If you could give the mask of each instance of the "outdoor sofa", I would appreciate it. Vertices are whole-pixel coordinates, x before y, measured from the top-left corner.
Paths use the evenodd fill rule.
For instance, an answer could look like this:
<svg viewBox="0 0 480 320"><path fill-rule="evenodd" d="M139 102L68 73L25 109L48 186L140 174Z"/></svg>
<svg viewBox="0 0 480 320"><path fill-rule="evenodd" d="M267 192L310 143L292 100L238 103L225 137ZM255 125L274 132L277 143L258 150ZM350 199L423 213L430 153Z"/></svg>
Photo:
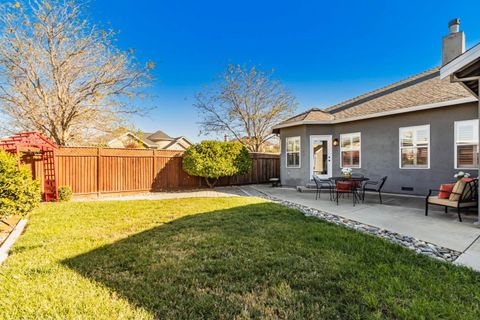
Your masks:
<svg viewBox="0 0 480 320"><path fill-rule="evenodd" d="M445 209L445 213L447 213L449 208L456 208L460 223L462 221L461 214L461 210L468 210L468 208L474 208L478 207L478 179L466 179L464 178L456 182L453 189L446 199L439 194L445 190L430 189L426 199L425 213L426 217L428 214L429 205L443 206ZM436 196L432 194L437 193Z"/></svg>

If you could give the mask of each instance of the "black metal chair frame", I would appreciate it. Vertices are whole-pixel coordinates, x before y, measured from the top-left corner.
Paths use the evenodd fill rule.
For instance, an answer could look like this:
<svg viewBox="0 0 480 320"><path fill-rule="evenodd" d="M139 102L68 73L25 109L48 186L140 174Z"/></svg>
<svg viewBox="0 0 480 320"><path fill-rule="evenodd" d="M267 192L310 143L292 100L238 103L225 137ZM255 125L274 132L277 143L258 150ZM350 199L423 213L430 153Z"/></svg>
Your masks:
<svg viewBox="0 0 480 320"><path fill-rule="evenodd" d="M376 181L366 181L363 183L362 190L362 202L364 202L365 198L365 191L373 191L378 193L380 204L383 204L382 198L381 191L388 177L386 176L385 176L380 179ZM369 185L374 186L376 187L368 187Z"/></svg>
<svg viewBox="0 0 480 320"><path fill-rule="evenodd" d="M329 191L330 200L333 200L333 192L335 188L335 186L331 180L329 179L322 179L317 176L313 175L313 179L316 185L316 201L321 195L321 191L325 189Z"/></svg>
<svg viewBox="0 0 480 320"><path fill-rule="evenodd" d="M459 193L452 192L452 193L460 196L459 200L456 202L456 206L450 206L439 204L429 202L429 198L433 195L434 192L439 192L442 190L434 189L430 189L426 199L425 216L428 216L429 205L433 205L442 206L445 208L445 213L448 213L448 208L456 208L458 216L460 222L462 222L461 213L461 209L478 208L478 179L473 179L472 181L468 181L465 185L462 191ZM474 205L466 206L462 206L462 203L475 203ZM467 185L469 188L470 194L464 194L467 189Z"/></svg>

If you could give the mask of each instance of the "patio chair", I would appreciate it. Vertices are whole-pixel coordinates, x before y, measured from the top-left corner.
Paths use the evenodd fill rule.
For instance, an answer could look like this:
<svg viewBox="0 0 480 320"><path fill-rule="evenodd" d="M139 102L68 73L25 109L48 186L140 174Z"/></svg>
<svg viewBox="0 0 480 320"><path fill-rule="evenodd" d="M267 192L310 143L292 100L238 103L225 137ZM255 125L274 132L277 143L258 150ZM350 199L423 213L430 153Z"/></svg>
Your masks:
<svg viewBox="0 0 480 320"><path fill-rule="evenodd" d="M439 192L442 190L430 189L426 199L425 215L428 216L429 205L433 205L442 206L445 208L445 213L448 213L448 208L456 208L458 216L459 221L462 222L461 213L462 209L474 208L478 207L478 179L474 179L466 180L462 179L456 183L454 188L450 195L448 199L441 198L440 199L438 195L434 196L433 193L435 192Z"/></svg>
<svg viewBox="0 0 480 320"><path fill-rule="evenodd" d="M355 188L360 189L362 186L362 181L361 181L364 177L364 175L359 173L352 173L352 178L354 179L358 179L358 181L353 180L354 186Z"/></svg>
<svg viewBox="0 0 480 320"><path fill-rule="evenodd" d="M324 190L328 190L329 192L330 200L333 200L333 194L334 186L333 182L329 179L322 179L317 176L313 175L313 179L316 185L316 201L321 195L321 191Z"/></svg>
<svg viewBox="0 0 480 320"><path fill-rule="evenodd" d="M362 192L362 202L364 202L365 198L365 193L366 191L370 191L377 192L379 197L379 201L381 205L382 203L382 197L381 192L384 185L387 179L387 176L383 177L377 181L369 180L363 183Z"/></svg>
<svg viewBox="0 0 480 320"><path fill-rule="evenodd" d="M336 200L337 206L339 203L339 197L341 196L352 194L353 204L354 207L357 201L357 191L355 187L354 182L350 181L337 181L336 184L335 194L336 196Z"/></svg>

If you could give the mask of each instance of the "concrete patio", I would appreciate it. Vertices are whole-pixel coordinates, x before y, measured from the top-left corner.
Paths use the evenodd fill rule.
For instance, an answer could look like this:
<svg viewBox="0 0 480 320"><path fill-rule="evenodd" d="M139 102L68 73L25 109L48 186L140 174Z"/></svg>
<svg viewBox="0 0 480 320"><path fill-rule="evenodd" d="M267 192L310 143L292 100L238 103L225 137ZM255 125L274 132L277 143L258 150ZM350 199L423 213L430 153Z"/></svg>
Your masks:
<svg viewBox="0 0 480 320"><path fill-rule="evenodd" d="M466 265L480 271L480 227L474 223L477 219L477 214L475 210L467 214L462 214L463 222L459 222L456 211L451 209L446 215L441 207L431 207L428 217L424 215L425 198L394 195L384 195L384 200L382 205L378 203L378 196L374 194L366 194L365 203L353 206L351 198L340 199L339 205L329 200L328 193L322 193L320 199L315 200L315 192L299 192L292 188L273 188L267 185L255 185L250 188L274 197L310 207L356 221L388 230L429 242L451 249L462 252L462 254L455 263Z"/></svg>

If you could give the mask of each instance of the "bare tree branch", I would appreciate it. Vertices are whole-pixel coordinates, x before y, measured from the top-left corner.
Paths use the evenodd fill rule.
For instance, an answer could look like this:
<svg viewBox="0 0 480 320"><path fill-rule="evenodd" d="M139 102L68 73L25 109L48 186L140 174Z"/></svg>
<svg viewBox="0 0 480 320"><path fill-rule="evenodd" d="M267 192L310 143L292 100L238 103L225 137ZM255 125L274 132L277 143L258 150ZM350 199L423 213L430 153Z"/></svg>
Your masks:
<svg viewBox="0 0 480 320"><path fill-rule="evenodd" d="M273 72L268 73L258 70L254 66L249 68L238 65L228 65L226 71L222 74L219 82L212 88L204 93L197 94L195 106L198 110L201 118L200 125L203 133L212 134L230 134L237 140L247 146L250 151L255 152L261 151L264 144L272 137L271 130L272 126L291 116L294 112L297 106L295 99L278 80L273 79Z"/></svg>
<svg viewBox="0 0 480 320"><path fill-rule="evenodd" d="M116 48L114 44L115 33L110 30L102 30L82 17L82 5L72 0L26 0L0 4L0 96L0 108L3 112L2 120L8 131L39 131L49 136L61 145L73 144L83 142L93 135L109 131L123 124L126 115L143 111L127 102L135 97L141 97L139 90L150 82L150 71L153 67L153 62L141 67L136 61L133 52L125 52Z"/></svg>

